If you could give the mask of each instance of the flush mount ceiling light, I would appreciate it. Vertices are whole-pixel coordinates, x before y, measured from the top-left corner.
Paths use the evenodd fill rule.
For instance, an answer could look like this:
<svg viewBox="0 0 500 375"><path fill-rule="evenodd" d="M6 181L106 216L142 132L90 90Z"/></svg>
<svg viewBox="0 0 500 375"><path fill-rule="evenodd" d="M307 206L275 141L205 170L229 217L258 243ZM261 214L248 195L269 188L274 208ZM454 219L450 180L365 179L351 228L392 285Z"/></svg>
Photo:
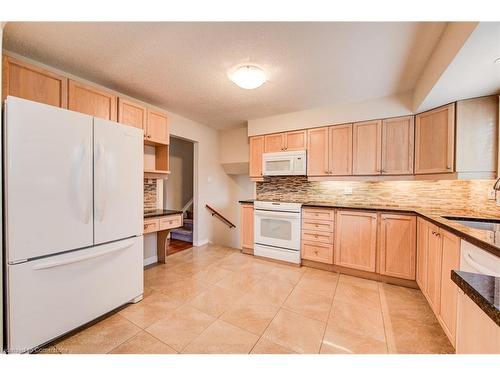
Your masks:
<svg viewBox="0 0 500 375"><path fill-rule="evenodd" d="M230 73L229 76L230 80L240 87L246 89L254 89L259 87L266 82L266 76L263 70L257 66L251 65L245 65L239 67Z"/></svg>

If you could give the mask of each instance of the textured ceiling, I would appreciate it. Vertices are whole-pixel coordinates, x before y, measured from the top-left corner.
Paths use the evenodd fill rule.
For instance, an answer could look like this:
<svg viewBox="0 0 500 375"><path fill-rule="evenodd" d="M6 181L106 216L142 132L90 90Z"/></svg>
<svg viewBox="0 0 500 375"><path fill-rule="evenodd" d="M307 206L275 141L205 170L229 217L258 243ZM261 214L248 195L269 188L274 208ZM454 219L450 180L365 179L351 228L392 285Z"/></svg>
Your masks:
<svg viewBox="0 0 500 375"><path fill-rule="evenodd" d="M353 23L349 22L307 23L166 23L69 23L13 22L6 25L4 47L9 50L162 107L197 121L220 129L245 125L246 120L317 107L358 101L405 92L412 89L445 27L445 23ZM239 64L248 62L261 66L269 74L269 81L257 90L242 90L227 79L227 71Z"/></svg>

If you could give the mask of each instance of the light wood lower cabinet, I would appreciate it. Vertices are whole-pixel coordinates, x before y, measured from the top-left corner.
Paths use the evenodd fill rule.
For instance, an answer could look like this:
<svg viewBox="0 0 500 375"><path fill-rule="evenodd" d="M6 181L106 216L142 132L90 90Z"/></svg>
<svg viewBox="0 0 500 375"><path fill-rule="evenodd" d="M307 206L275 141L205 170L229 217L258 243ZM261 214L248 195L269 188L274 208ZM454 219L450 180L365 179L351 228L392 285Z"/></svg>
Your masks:
<svg viewBox="0 0 500 375"><path fill-rule="evenodd" d="M416 217L412 215L386 214L381 214L380 239L380 274L410 280L415 280L416 237Z"/></svg>
<svg viewBox="0 0 500 375"><path fill-rule="evenodd" d="M419 286L453 346L455 346L456 332L457 297L458 291L457 287L451 279L451 270L460 268L460 239L451 233L419 217L417 227L417 275L416 279Z"/></svg>
<svg viewBox="0 0 500 375"><path fill-rule="evenodd" d="M103 90L96 87L73 80L70 79L68 87L68 109L112 121L116 121L117 117L117 97L109 92Z"/></svg>
<svg viewBox="0 0 500 375"><path fill-rule="evenodd" d="M333 248L334 234L335 210L326 208L308 208L302 208L302 227L301 236L302 240L301 247L301 258L304 259L327 264L333 264L334 254Z"/></svg>
<svg viewBox="0 0 500 375"><path fill-rule="evenodd" d="M254 244L254 209L253 204L241 204L241 234L240 232L241 239L241 247L244 251L247 250L253 250Z"/></svg>
<svg viewBox="0 0 500 375"><path fill-rule="evenodd" d="M250 137L249 142L249 150L250 154L249 163L249 174L251 178L261 178L263 173L262 166L262 155L264 152L264 136L253 136L255 137Z"/></svg>
<svg viewBox="0 0 500 375"><path fill-rule="evenodd" d="M67 97L68 79L55 73L46 70L4 55L2 65L3 74L2 77L2 98L3 100L9 95L62 108L67 108Z"/></svg>
<svg viewBox="0 0 500 375"><path fill-rule="evenodd" d="M303 241L301 247L301 255L302 259L305 259L328 264L333 264L333 245L324 243L308 241Z"/></svg>
<svg viewBox="0 0 500 375"><path fill-rule="evenodd" d="M488 316L479 307L479 306L460 290L458 293L458 312L456 342L456 354L500 354L500 327Z"/></svg>
<svg viewBox="0 0 500 375"><path fill-rule="evenodd" d="M334 264L341 266L371 272L375 272L376 262L377 236L377 213L358 211L348 211L338 210L336 217L335 246Z"/></svg>

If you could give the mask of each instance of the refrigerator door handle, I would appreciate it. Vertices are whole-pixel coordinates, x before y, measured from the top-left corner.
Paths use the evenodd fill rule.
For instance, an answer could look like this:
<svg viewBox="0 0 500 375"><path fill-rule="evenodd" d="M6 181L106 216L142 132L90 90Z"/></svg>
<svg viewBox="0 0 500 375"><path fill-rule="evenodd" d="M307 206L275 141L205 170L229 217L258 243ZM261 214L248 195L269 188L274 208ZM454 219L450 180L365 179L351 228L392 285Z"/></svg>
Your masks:
<svg viewBox="0 0 500 375"><path fill-rule="evenodd" d="M125 242L120 243L118 246L110 248L105 249L100 252L68 259L66 259L38 264L33 266L32 269L37 270L42 270L62 266L75 263L80 262L99 257L109 254L124 250L130 247L135 244L135 239L133 238Z"/></svg>
<svg viewBox="0 0 500 375"><path fill-rule="evenodd" d="M105 212L106 204L106 198L105 196L107 188L106 165L106 151L104 145L99 140L97 143L96 161L97 177L95 180L97 187L96 214L98 222L103 222Z"/></svg>
<svg viewBox="0 0 500 375"><path fill-rule="evenodd" d="M87 172L85 166L88 146L88 142L82 141L76 153L74 163L76 165L74 170L73 185L73 190L76 196L77 211L81 221L85 224L89 223L91 204L92 206L91 197L91 193L88 188L90 184L85 177Z"/></svg>

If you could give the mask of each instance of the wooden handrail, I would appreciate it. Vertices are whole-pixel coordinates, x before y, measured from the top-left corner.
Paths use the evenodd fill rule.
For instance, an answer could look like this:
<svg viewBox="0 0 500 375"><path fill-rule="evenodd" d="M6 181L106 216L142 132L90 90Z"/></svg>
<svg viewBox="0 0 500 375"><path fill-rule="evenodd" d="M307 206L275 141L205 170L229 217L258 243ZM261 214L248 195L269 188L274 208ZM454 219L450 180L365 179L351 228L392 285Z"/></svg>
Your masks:
<svg viewBox="0 0 500 375"><path fill-rule="evenodd" d="M210 211L212 216L216 216L217 217L232 229L232 228L236 228L236 226L222 215L217 211L213 208L207 204L206 203L206 208Z"/></svg>

